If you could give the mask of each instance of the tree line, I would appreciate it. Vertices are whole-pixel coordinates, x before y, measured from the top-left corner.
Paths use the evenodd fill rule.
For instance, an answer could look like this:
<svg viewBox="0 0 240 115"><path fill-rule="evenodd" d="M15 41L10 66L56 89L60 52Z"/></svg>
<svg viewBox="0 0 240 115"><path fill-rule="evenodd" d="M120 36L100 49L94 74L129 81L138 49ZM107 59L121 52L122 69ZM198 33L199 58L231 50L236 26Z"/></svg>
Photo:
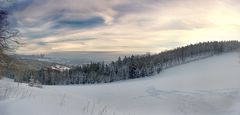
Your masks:
<svg viewBox="0 0 240 115"><path fill-rule="evenodd" d="M43 84L51 85L55 85L82 84L107 83L122 80L132 79L151 76L161 73L161 71L167 68L199 59L208 57L226 52L230 52L236 50L240 47L240 43L237 41L215 41L213 42L206 42L188 45L189 46L180 47L170 50L164 51L160 53L151 55L149 52L143 55L134 55L122 58L119 57L117 61L114 61L109 64L105 64L104 62L99 62L95 63L85 64L73 67L71 69L63 71L55 70L51 69L51 67L43 67L37 70L28 70L24 71L21 76L16 77L15 81L22 82L29 82L29 79L32 78L39 81Z"/></svg>

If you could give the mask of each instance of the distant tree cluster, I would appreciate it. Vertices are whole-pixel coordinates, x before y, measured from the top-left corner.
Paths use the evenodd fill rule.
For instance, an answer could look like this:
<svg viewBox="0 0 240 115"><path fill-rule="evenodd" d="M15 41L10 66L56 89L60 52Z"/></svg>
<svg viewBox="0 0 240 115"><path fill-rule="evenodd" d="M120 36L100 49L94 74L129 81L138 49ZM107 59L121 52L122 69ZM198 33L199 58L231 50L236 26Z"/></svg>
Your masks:
<svg viewBox="0 0 240 115"><path fill-rule="evenodd" d="M70 70L62 71L54 70L48 67L42 68L36 71L30 71L25 74L21 82L28 82L29 78L32 76L43 84L53 85L62 84L84 84L105 83L112 82L122 80L132 79L151 76L159 73L163 70L170 67L185 63L214 55L232 51L237 49L240 47L240 43L237 41L224 41L218 42L208 42L200 43L183 47L179 47L172 50L165 51L158 54L152 55L148 53L144 55L133 55L129 57L124 57L122 60L119 56L118 60L108 64L102 63L104 62L86 64L71 68Z"/></svg>

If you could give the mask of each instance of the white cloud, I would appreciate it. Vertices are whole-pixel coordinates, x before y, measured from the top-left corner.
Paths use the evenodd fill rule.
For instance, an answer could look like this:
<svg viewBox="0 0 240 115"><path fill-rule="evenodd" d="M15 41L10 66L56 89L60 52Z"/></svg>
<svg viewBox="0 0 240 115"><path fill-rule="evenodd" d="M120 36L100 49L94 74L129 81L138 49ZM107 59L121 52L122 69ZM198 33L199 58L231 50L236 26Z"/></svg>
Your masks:
<svg viewBox="0 0 240 115"><path fill-rule="evenodd" d="M26 37L27 45L17 50L20 52L29 52L33 49L40 52L63 51L92 51L96 50L109 51L125 51L129 50L134 51L147 51L158 52L161 50L201 41L214 40L219 40L240 39L239 29L240 21L238 20L240 17L240 12L239 2L236 0L179 0L44 0L42 1L36 1L31 5L21 11L18 11L14 14L18 20L20 29ZM101 17L104 21L104 25L88 28L51 28L62 20L87 20L93 17ZM29 37L30 34L45 35L35 39ZM96 38L92 40L83 41L79 39L84 37L89 38ZM47 44L43 46L35 45L40 42L46 42Z"/></svg>

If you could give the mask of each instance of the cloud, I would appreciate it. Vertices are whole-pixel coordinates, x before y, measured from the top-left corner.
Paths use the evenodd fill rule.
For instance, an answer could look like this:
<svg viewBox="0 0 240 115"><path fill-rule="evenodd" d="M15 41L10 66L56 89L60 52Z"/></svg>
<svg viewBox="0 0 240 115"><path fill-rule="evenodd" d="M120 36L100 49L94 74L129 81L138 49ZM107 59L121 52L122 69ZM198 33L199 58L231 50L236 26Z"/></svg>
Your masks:
<svg viewBox="0 0 240 115"><path fill-rule="evenodd" d="M82 42L83 45L85 43L83 42L94 40L96 40L96 38L68 38L70 39L66 39L58 40L50 42L51 43L56 43L69 42Z"/></svg>
<svg viewBox="0 0 240 115"><path fill-rule="evenodd" d="M215 25L211 23L206 21L200 20L173 20L168 22L167 22L161 26L157 28L154 29L165 30L189 30L198 29L205 28Z"/></svg>
<svg viewBox="0 0 240 115"><path fill-rule="evenodd" d="M167 49L190 43L194 43L199 41L239 39L240 11L239 2L236 0L180 0L56 0L16 0L16 3L10 5L6 5L13 15L11 19L12 23L20 30L26 43L28 44L18 50L20 53L25 52L32 53L33 48L35 52L76 51L128 51L145 52L149 51L156 52Z"/></svg>
<svg viewBox="0 0 240 115"><path fill-rule="evenodd" d="M20 0L12 1L8 1L4 0L7 2L9 2L7 6L5 6L8 11L13 12L18 11L22 11L26 9L27 7L31 6L34 2L34 0Z"/></svg>

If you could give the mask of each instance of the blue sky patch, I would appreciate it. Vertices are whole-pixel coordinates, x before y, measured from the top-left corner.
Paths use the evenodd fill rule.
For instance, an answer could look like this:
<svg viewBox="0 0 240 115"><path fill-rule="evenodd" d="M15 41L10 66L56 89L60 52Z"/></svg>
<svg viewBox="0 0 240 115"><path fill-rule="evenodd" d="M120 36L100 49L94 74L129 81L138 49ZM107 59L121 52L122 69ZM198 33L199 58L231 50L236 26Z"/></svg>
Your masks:
<svg viewBox="0 0 240 115"><path fill-rule="evenodd" d="M100 17L94 17L89 19L83 20L65 20L57 22L55 26L53 26L54 29L63 28L80 28L78 29L85 28L90 28L97 27L103 25L104 25L104 19Z"/></svg>
<svg viewBox="0 0 240 115"><path fill-rule="evenodd" d="M46 46L48 44L45 42L37 42L36 44L40 46Z"/></svg>

